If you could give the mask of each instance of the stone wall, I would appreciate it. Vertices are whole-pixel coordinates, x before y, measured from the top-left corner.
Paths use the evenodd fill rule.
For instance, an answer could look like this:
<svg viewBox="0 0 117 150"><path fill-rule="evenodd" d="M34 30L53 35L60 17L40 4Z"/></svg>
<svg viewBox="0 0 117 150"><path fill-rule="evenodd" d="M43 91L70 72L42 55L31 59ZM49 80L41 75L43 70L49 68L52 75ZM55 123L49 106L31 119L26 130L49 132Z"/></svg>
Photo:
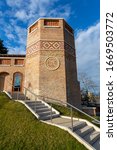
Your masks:
<svg viewBox="0 0 117 150"><path fill-rule="evenodd" d="M9 65L5 64L0 64L0 88L1 90L5 90L11 92L12 92L13 88L12 86L13 84L13 77L16 72L18 72L22 74L22 86L21 90L23 91L23 87L25 78L25 56L21 57L23 56L20 56L16 55L18 56L6 55L7 56L3 55L4 56L0 55L0 60L6 59L10 59L11 61L11 63ZM15 60L18 59L18 60L20 59L24 60L24 64L22 65L15 65Z"/></svg>

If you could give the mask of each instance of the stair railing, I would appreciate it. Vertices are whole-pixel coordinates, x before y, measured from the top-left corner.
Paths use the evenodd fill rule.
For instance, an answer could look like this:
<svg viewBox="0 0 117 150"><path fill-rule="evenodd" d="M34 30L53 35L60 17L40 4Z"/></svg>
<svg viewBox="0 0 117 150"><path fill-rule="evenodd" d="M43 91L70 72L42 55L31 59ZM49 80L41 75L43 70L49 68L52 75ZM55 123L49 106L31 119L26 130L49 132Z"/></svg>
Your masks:
<svg viewBox="0 0 117 150"><path fill-rule="evenodd" d="M66 105L67 104L68 106L70 106L69 110L70 109L70 116L71 116L71 128L73 132L73 108L72 105L66 102L64 102L60 100L57 100L40 95L37 95L31 91L32 91L25 87L23 88L25 89L25 92L24 93L27 94L28 91L30 93L35 96L38 100L40 99L40 100L43 100L45 102L50 104L50 119L52 123L52 101L51 100L54 100L54 102L57 101L58 103ZM37 112L37 110L36 110L36 100L35 100L35 112ZM25 97L27 97L26 94ZM50 101L47 100L50 99ZM51 101L51 104L50 101Z"/></svg>
<svg viewBox="0 0 117 150"><path fill-rule="evenodd" d="M50 103L51 107L50 106L51 112L51 118L50 119L52 123L52 103L57 103L61 104L65 106L68 106L69 110L70 108L70 112L71 116L70 114L71 118L71 127L73 131L73 109L81 113L82 114L83 114L91 119L93 123L94 122L96 124L100 124L100 121L89 115L81 110L77 108L71 104L67 102L53 98L47 97L48 96L37 95L27 88L25 86L24 89L32 94L37 98L46 102L46 103ZM36 100L35 102L35 113L36 111Z"/></svg>
<svg viewBox="0 0 117 150"><path fill-rule="evenodd" d="M47 102L52 102L52 100L54 104L54 102L58 103L57 102L61 104L65 105L71 108L71 117L73 114L73 109L81 113L82 114L83 114L88 117L94 121L95 121L96 124L100 124L100 121L91 116L78 108L67 102L60 100L48 97L43 97L43 100ZM72 116L71 118L73 118Z"/></svg>
<svg viewBox="0 0 117 150"><path fill-rule="evenodd" d="M71 127L73 131L73 109L85 115L94 121L95 121L96 124L100 124L100 121L89 115L81 110L77 108L71 104L67 102L53 98L45 96L39 95L36 94L29 89L23 86L24 90L25 100L27 99L27 92L29 92L32 96L33 94L33 96L35 100L35 105L34 110L35 108L35 114L37 112L37 108L36 105L37 107L36 101L37 103L37 99L38 99L42 100L46 102L50 102L53 103L51 102L55 103L54 102L62 104L69 107L71 112L70 111L71 117ZM50 108L51 110L51 119L50 117L52 123L52 103ZM19 97L19 90L18 88L17 97L17 101ZM14 85L9 82L8 82L11 86L12 84L13 89L14 87Z"/></svg>

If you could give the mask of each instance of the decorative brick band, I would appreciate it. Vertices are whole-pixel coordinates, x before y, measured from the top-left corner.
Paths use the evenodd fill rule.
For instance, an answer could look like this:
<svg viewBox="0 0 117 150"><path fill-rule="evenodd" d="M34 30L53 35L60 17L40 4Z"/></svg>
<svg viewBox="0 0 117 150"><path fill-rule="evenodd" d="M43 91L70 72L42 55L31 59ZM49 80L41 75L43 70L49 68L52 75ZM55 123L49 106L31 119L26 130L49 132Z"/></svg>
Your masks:
<svg viewBox="0 0 117 150"><path fill-rule="evenodd" d="M40 41L37 42L29 47L28 47L26 51L26 55L29 55L36 52L40 49Z"/></svg>
<svg viewBox="0 0 117 150"><path fill-rule="evenodd" d="M64 42L60 41L41 41L40 44L40 49L43 50L47 50L45 49L50 50L59 50L64 49Z"/></svg>
<svg viewBox="0 0 117 150"><path fill-rule="evenodd" d="M65 48L65 51L72 55L75 55L75 49L70 46L70 45L65 42L61 41L39 41L29 47L27 49L27 55L30 55L40 50L64 50Z"/></svg>

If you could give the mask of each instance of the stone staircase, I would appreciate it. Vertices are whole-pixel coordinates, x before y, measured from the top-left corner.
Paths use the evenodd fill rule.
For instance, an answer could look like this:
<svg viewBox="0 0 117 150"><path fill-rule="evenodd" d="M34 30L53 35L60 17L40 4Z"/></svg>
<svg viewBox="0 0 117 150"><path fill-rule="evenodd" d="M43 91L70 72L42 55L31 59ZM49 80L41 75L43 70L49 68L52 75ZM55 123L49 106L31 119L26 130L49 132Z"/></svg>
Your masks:
<svg viewBox="0 0 117 150"><path fill-rule="evenodd" d="M17 92L12 93L6 92L9 94L11 94L12 98L13 99L22 103L39 119L44 122L48 124L50 124L58 127L68 131L68 132L84 145L90 150L100 150L100 132L99 128L98 128L92 124L87 121L86 120L73 118L73 122L71 124L71 117L61 116L60 117L60 113L49 105L43 101L42 100L38 100L34 101L35 100L29 100L28 96L27 98L23 93L18 93L18 95L17 96Z"/></svg>
<svg viewBox="0 0 117 150"><path fill-rule="evenodd" d="M26 100L25 103L31 110L32 108L32 112L33 111L37 114L39 119L42 120L48 120L52 118L55 118L60 116L59 112L52 108L52 109L51 111L51 106L50 106L46 103L40 100L41 101L34 101Z"/></svg>
<svg viewBox="0 0 117 150"><path fill-rule="evenodd" d="M99 130L97 130L92 126L86 123L88 122L84 121L81 121L77 119L74 118L73 121L73 132L72 130L71 125L71 119L67 117L64 117L60 116L59 112L57 111L49 105L41 100L36 101L26 100L22 102L26 104L24 105L31 110L38 118L46 123L48 123L62 128L63 126L71 131L72 131L75 136L81 137L79 138L84 141L85 144L83 145L89 145L90 149L95 150L99 150L100 148L100 134Z"/></svg>
<svg viewBox="0 0 117 150"><path fill-rule="evenodd" d="M81 136L79 137L87 143L88 146L89 144L92 148L92 149L96 150L100 150L100 132L95 130L95 128L90 125L89 125L84 121L77 120L73 120L73 133L77 136ZM57 125L63 127L61 126L65 127L70 128L68 129L72 130L71 125L71 121L69 117L69 119L67 118L57 117L59 118L52 119L52 123L57 124ZM50 122L50 120L47 121Z"/></svg>
<svg viewBox="0 0 117 150"><path fill-rule="evenodd" d="M24 99L29 100L29 98L28 97L24 97L26 96L21 92L12 92L14 93L9 93L12 97L13 100L18 100L16 99L21 100L26 100Z"/></svg>

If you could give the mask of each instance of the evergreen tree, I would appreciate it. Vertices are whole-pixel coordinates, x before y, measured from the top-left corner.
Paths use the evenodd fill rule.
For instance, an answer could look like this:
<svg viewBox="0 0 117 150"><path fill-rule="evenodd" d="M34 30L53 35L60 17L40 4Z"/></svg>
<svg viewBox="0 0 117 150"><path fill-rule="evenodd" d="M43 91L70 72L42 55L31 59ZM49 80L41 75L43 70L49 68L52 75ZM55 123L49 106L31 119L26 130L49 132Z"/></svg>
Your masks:
<svg viewBox="0 0 117 150"><path fill-rule="evenodd" d="M4 41L0 39L0 54L7 54L8 53L8 49L4 46L3 42Z"/></svg>

